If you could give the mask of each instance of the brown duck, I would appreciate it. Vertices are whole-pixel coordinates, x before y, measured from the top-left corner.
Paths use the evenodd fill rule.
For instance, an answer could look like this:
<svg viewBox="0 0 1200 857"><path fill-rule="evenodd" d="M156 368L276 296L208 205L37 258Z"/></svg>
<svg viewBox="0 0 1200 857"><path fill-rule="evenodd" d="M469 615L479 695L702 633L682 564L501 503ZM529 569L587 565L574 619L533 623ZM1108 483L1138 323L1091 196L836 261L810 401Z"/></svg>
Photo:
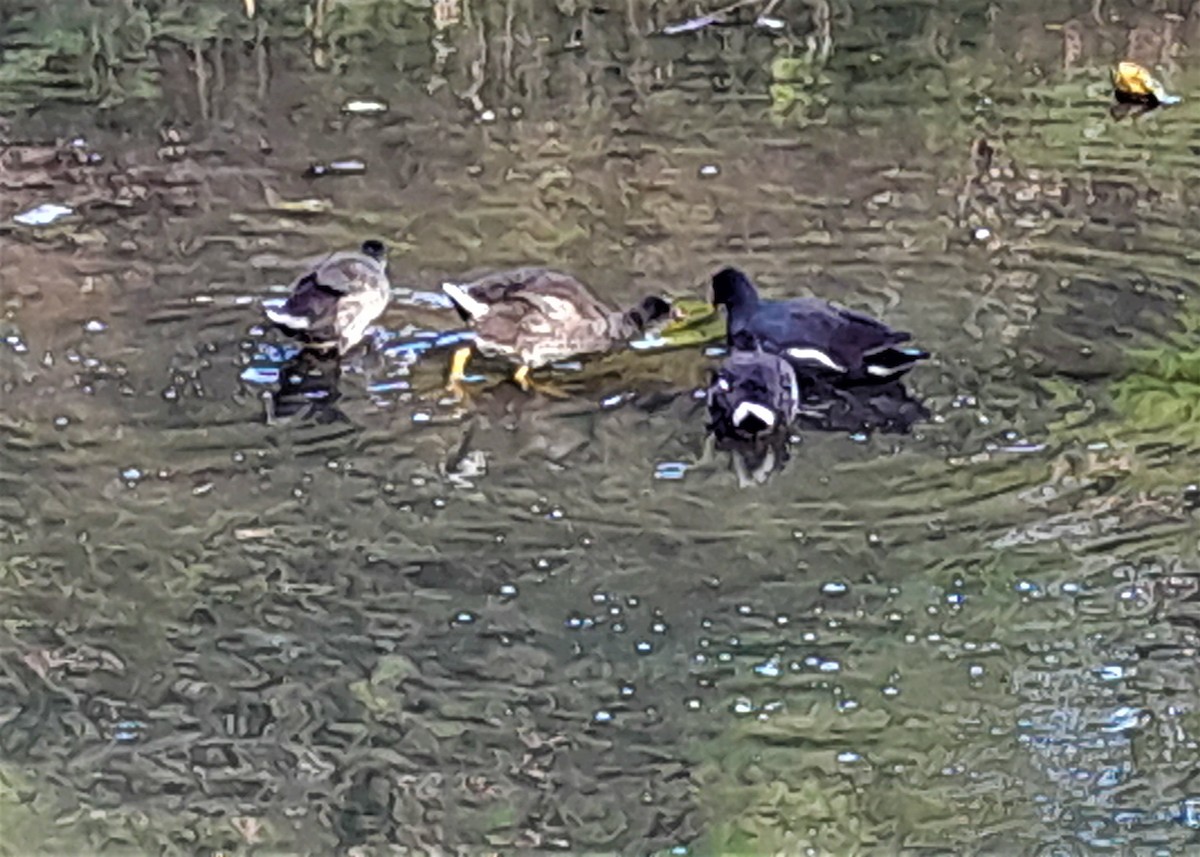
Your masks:
<svg viewBox="0 0 1200 857"><path fill-rule="evenodd" d="M390 298L390 287L386 271L386 248L381 241L367 240L358 252L336 252L322 259L295 279L290 288L290 294L282 307L265 309L267 317L287 333L314 349L346 352L362 339L368 327L386 308Z"/></svg>
<svg viewBox="0 0 1200 857"><path fill-rule="evenodd" d="M580 281L566 274L539 268L527 268L497 273L467 284L444 283L443 289L474 334L474 348L485 356L502 358L518 365L512 379L525 389L530 389L529 371L552 363L608 351L642 332L649 324L670 315L671 305L661 297L649 296L627 311L616 311L598 299ZM472 346L465 346L454 353L450 370L449 387L459 393Z"/></svg>

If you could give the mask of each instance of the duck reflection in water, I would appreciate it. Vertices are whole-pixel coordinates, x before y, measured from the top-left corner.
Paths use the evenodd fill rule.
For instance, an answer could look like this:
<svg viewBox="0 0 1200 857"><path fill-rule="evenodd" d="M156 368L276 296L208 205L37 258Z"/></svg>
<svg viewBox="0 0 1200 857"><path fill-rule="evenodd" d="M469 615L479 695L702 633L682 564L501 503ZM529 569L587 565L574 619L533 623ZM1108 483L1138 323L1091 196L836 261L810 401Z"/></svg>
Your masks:
<svg viewBox="0 0 1200 857"><path fill-rule="evenodd" d="M305 421L323 425L349 420L336 404L340 398L341 361L334 355L322 353L304 348L279 368L278 386L265 400L266 420L269 426L296 421Z"/></svg>

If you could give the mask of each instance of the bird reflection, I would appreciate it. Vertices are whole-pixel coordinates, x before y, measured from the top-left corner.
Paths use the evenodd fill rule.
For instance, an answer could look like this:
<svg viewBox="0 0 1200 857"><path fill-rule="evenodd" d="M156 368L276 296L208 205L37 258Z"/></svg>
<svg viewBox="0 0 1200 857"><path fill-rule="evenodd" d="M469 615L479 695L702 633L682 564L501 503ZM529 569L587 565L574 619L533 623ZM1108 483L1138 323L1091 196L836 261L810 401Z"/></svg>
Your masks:
<svg viewBox="0 0 1200 857"><path fill-rule="evenodd" d="M772 475L782 470L790 457L792 438L785 432L776 432L748 439L740 434L721 434L719 429L713 429L714 446L718 451L729 451L733 470L741 487L767 483Z"/></svg>
<svg viewBox="0 0 1200 857"><path fill-rule="evenodd" d="M280 368L278 378L279 385L265 401L267 423L272 425L295 421L307 421L323 425L349 420L336 404L341 397L339 386L341 375L341 362L336 358L305 349L300 351Z"/></svg>

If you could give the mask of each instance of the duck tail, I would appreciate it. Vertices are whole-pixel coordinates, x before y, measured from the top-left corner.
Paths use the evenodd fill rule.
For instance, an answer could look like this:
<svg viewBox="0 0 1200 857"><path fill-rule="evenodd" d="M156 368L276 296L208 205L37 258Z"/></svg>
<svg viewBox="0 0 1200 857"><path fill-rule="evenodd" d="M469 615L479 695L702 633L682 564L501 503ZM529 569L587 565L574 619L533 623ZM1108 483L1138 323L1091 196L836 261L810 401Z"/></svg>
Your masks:
<svg viewBox="0 0 1200 857"><path fill-rule="evenodd" d="M657 296L648 296L632 308L622 314L618 318L617 326L621 334L626 337L635 335L644 331L648 326L661 319L670 315L672 309L669 301Z"/></svg>
<svg viewBox="0 0 1200 857"><path fill-rule="evenodd" d="M298 331L307 331L312 327L313 319L308 317L287 312L286 306L278 308L272 307L265 307L265 314L270 321L283 328Z"/></svg>
<svg viewBox="0 0 1200 857"><path fill-rule="evenodd" d="M263 307L265 314L269 320L283 328L295 332L311 332L328 323L335 312L338 304L338 295L320 287L314 275L310 274L299 281L285 302L279 305Z"/></svg>
<svg viewBox="0 0 1200 857"><path fill-rule="evenodd" d="M930 352L916 347L890 347L864 356L864 364L867 375L873 378L884 379L899 377L914 367L917 363L930 357Z"/></svg>
<svg viewBox="0 0 1200 857"><path fill-rule="evenodd" d="M471 295L467 288L454 283L447 282L442 284L442 290L454 303L458 309L470 319L476 319L488 314L489 306Z"/></svg>

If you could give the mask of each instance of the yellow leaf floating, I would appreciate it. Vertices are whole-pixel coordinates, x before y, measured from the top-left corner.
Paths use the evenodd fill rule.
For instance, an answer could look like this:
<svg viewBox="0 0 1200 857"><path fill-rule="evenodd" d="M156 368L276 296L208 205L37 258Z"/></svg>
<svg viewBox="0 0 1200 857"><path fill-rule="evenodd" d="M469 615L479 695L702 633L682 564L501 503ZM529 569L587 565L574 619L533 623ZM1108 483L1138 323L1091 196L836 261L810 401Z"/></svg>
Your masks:
<svg viewBox="0 0 1200 857"><path fill-rule="evenodd" d="M1147 107L1155 107L1175 104L1181 101L1180 97L1168 94L1163 86L1146 68L1132 61L1121 61L1111 72L1115 98L1119 103L1143 105Z"/></svg>
<svg viewBox="0 0 1200 857"><path fill-rule="evenodd" d="M631 344L638 350L685 347L711 343L723 339L727 330L724 316L717 312L709 302L691 298L672 298L673 319L656 333L645 337Z"/></svg>
<svg viewBox="0 0 1200 857"><path fill-rule="evenodd" d="M268 208L279 212L301 214L314 214L331 212L333 208L332 200L313 198L305 198L297 200L283 199L274 188L263 186L265 200Z"/></svg>

